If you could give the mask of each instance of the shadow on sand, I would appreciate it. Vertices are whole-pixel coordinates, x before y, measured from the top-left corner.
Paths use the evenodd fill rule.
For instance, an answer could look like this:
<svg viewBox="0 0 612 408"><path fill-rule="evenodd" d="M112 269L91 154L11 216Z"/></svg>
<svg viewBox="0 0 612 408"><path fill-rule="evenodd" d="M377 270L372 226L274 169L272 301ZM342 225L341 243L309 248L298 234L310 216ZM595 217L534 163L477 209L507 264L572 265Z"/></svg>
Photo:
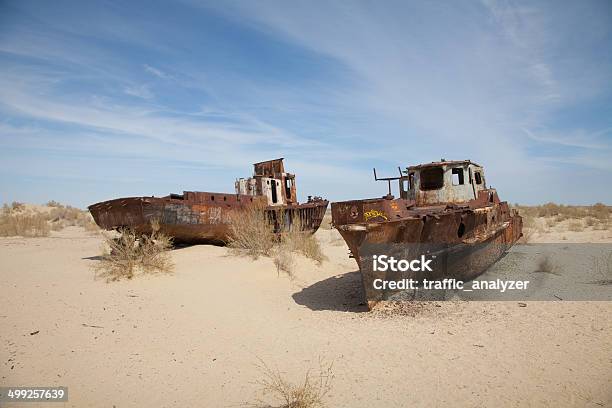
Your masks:
<svg viewBox="0 0 612 408"><path fill-rule="evenodd" d="M314 311L328 310L339 311L362 312L368 312L367 306L364 302L364 296L362 288L360 272L356 271L331 277L313 284L292 295L293 299L297 304L305 306Z"/></svg>
<svg viewBox="0 0 612 408"><path fill-rule="evenodd" d="M99 255L95 256L83 257L80 259L85 260L94 260L98 261L103 259L103 257Z"/></svg>

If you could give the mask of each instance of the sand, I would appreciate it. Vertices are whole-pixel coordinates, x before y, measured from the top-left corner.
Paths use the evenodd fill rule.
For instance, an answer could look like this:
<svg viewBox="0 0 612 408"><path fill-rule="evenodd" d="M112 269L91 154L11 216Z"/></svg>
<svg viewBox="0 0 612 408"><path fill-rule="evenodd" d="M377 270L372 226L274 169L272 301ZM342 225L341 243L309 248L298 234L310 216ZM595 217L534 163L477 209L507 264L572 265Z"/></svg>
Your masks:
<svg viewBox="0 0 612 408"><path fill-rule="evenodd" d="M317 368L319 358L332 362L335 377L326 402L328 407L410 407L466 406L473 407L560 406L591 407L612 406L612 302L527 302L525 308L517 302L441 302L405 308L402 314L385 310L366 312L361 302L358 269L334 230L320 230L317 235L328 258L321 266L301 257L297 263L294 280L277 272L271 259L254 260L231 256L224 247L194 246L173 250L174 275L141 276L129 281L108 283L94 279L91 268L100 252L101 237L72 226L45 238L0 238L0 335L1 385L24 386L68 386L70 395L66 407L236 407L260 398L258 358L281 371L287 379L300 381L308 368Z"/></svg>

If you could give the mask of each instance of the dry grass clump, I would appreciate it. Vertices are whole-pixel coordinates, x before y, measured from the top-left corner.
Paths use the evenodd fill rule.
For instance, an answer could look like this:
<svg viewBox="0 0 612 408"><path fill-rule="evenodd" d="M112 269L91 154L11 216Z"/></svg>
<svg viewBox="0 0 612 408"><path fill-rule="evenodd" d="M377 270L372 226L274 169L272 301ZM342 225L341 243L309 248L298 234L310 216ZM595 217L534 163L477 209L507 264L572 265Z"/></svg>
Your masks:
<svg viewBox="0 0 612 408"><path fill-rule="evenodd" d="M47 203L47 206L52 208L49 212L49 217L53 230L60 230L69 226L79 226L89 231L95 231L99 229L90 213L67 205L65 206L53 200Z"/></svg>
<svg viewBox="0 0 612 408"><path fill-rule="evenodd" d="M597 280L591 283L602 285L612 285L612 250L606 255L593 259L593 263L594 269L596 273L601 279Z"/></svg>
<svg viewBox="0 0 612 408"><path fill-rule="evenodd" d="M70 206L65 206L55 201L51 201L47 203L48 208L36 206L26 206L24 203L14 202L10 205L4 204L0 213L0 236L14 236L35 237L48 236L51 230L57 231L69 226L79 226L84 228L89 231L99 230L90 213Z"/></svg>
<svg viewBox="0 0 612 408"><path fill-rule="evenodd" d="M273 256L273 260L279 274L281 271L287 273L291 277L293 276L294 258L291 248L281 244L281 245L276 246Z"/></svg>
<svg viewBox="0 0 612 408"><path fill-rule="evenodd" d="M607 206L602 203L597 203L591 206L589 210L589 214L594 218L600 221L605 221L607 222L610 218L610 213L612 213L612 207Z"/></svg>
<svg viewBox="0 0 612 408"><path fill-rule="evenodd" d="M550 202L539 206L522 206L518 204L514 204L513 208L518 209L521 216L526 217L554 218L558 223L568 219L580 219L588 217L592 217L600 221L605 221L609 219L612 212L612 208L601 203L597 203L591 206L579 206L561 205Z"/></svg>
<svg viewBox="0 0 612 408"><path fill-rule="evenodd" d="M299 219L295 219L289 231L283 232L281 236L281 246L284 246L293 252L297 252L302 254L308 258L312 259L318 263L323 262L326 258L316 238L311 233L302 231L302 227Z"/></svg>
<svg viewBox="0 0 612 408"><path fill-rule="evenodd" d="M295 253L299 253L319 263L323 261L325 257L317 240L312 233L302 231L302 226L298 217L294 218L292 224L285 226L283 221L280 221L280 233L276 235L273 221L269 219L264 206L260 205L253 205L231 216L229 237L227 245L241 254L247 255L256 259L260 256L271 256L278 271L282 271L292 275ZM285 212L279 211L276 215L276 220L285 220L289 218Z"/></svg>
<svg viewBox="0 0 612 408"><path fill-rule="evenodd" d="M559 274L557 268L557 267L552 260L549 254L544 254L538 259L537 264L537 268L535 272L540 272L554 274Z"/></svg>
<svg viewBox="0 0 612 408"><path fill-rule="evenodd" d="M331 390L331 386L334 376L332 368L333 363L326 364L320 359L318 372L313 374L311 370L307 370L303 381L295 384L285 379L278 369L273 370L260 360L260 362L257 366L261 373L263 378L255 383L262 387L261 392L266 400L272 400L272 404L258 399L252 407L266 407L279 406L283 408L320 408L325 407L324 400L326 396Z"/></svg>
<svg viewBox="0 0 612 408"><path fill-rule="evenodd" d="M25 204L20 202L14 201L13 201L11 205L11 210L16 211L21 211L25 209Z"/></svg>
<svg viewBox="0 0 612 408"><path fill-rule="evenodd" d="M265 206L257 204L246 208L238 212L234 213L230 216L230 230L227 245L232 248L248 255L256 259L260 256L269 256L274 245L275 237L273 224L268 219L265 210Z"/></svg>
<svg viewBox="0 0 612 408"><path fill-rule="evenodd" d="M584 227L583 223L579 220L573 220L568 223L568 230L574 232L579 232L584 231Z"/></svg>
<svg viewBox="0 0 612 408"><path fill-rule="evenodd" d="M94 268L98 276L105 278L109 281L115 281L123 278L130 279L134 277L136 273L150 274L155 273L171 273L174 267L169 251L172 247L172 241L170 237L158 232L158 228L154 228L152 235L138 235L129 229L121 230L117 238L105 233L105 242L106 246L99 263Z"/></svg>
<svg viewBox="0 0 612 408"><path fill-rule="evenodd" d="M51 229L46 217L44 214L35 213L31 214L27 213L16 213L11 211L7 212L3 210L0 216L0 236L44 237L49 235Z"/></svg>
<svg viewBox="0 0 612 408"><path fill-rule="evenodd" d="M607 230L612 226L610 216L612 212L612 207L606 205L601 203L597 203L591 206L574 206L560 205L553 203L547 203L539 206L522 206L514 203L513 208L517 209L523 218L524 232L525 237L530 237L536 232L540 233L549 231L558 224L568 221L567 224L563 224L569 231L576 232L584 231L585 227L594 230Z"/></svg>
<svg viewBox="0 0 612 408"><path fill-rule="evenodd" d="M321 264L326 258L322 250L318 241L312 233L302 231L302 226L299 218L295 218L291 226L282 230L284 230L281 234L280 240L274 248L274 262L278 271L283 271L287 273L291 276L294 263L293 254L299 253Z"/></svg>

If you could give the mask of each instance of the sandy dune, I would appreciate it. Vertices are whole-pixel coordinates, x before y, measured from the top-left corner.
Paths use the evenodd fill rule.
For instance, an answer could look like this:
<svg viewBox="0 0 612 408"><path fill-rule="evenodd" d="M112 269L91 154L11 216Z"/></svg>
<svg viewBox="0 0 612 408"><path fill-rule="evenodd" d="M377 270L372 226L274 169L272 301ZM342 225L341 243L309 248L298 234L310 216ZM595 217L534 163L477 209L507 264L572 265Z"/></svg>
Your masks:
<svg viewBox="0 0 612 408"><path fill-rule="evenodd" d="M0 333L1 385L68 385L70 407L134 407L138 406L235 407L258 397L257 379L261 376L255 365L258 358L286 373L286 378L300 380L307 369L316 367L319 356L334 363L335 382L327 401L329 407L546 406L602 407L612 405L612 302L530 302L523 308L516 302L442 302L414 308L414 313L365 313L360 303L360 284L356 266L334 231L322 230L317 233L329 260L318 266L305 258L299 260L294 281L276 271L271 259L253 260L229 256L225 247L195 246L173 250L174 275L139 277L130 281L109 283L93 279L91 268L102 242L100 237L73 226L46 238L0 238Z"/></svg>

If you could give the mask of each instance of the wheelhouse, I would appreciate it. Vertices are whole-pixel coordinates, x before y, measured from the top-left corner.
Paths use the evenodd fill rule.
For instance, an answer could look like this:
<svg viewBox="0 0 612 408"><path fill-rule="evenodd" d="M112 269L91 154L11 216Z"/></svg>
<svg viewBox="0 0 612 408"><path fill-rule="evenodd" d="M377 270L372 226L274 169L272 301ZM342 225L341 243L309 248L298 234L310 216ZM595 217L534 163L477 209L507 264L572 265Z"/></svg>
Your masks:
<svg viewBox="0 0 612 408"><path fill-rule="evenodd" d="M446 203L459 203L477 199L481 190L487 190L483 167L468 160L460 161L443 161L408 167L405 172L406 175L401 177L399 183L401 197L405 199L414 200L417 206L422 206Z"/></svg>

